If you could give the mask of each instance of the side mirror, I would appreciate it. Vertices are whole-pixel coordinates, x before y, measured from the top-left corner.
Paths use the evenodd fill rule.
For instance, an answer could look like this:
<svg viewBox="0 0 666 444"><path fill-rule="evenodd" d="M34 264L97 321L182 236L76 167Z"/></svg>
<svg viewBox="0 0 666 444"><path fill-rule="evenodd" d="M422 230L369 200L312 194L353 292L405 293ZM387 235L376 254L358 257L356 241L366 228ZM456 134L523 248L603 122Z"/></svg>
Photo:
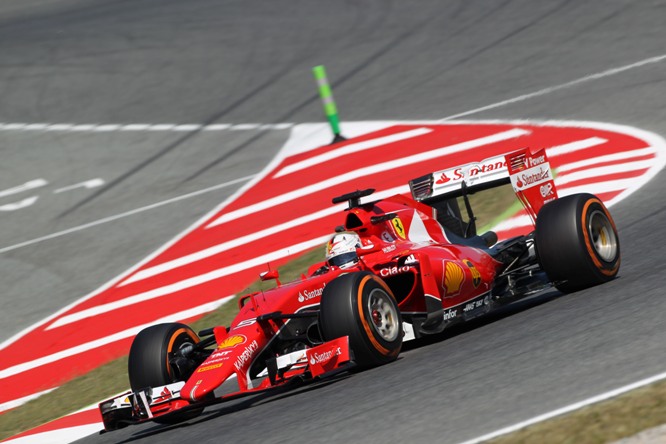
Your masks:
<svg viewBox="0 0 666 444"><path fill-rule="evenodd" d="M269 270L271 271L266 271L259 274L261 281L274 280L275 280L278 286L282 285L281 284L279 280L279 274L278 270Z"/></svg>

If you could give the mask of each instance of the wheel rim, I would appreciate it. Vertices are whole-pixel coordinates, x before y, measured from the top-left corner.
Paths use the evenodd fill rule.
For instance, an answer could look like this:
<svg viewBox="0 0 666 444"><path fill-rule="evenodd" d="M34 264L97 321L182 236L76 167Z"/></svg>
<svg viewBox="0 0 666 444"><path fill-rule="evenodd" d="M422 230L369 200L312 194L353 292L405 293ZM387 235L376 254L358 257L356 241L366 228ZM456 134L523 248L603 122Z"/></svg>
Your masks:
<svg viewBox="0 0 666 444"><path fill-rule="evenodd" d="M604 212L597 210L590 215L588 225L588 230L593 247L597 255L603 260L607 262L611 262L617 257L617 239L612 224Z"/></svg>
<svg viewBox="0 0 666 444"><path fill-rule="evenodd" d="M399 332L398 315L397 310L392 302L391 297L384 291L380 289L373 289L370 294L368 300L368 310L373 328L381 338L388 342L394 341L398 336Z"/></svg>

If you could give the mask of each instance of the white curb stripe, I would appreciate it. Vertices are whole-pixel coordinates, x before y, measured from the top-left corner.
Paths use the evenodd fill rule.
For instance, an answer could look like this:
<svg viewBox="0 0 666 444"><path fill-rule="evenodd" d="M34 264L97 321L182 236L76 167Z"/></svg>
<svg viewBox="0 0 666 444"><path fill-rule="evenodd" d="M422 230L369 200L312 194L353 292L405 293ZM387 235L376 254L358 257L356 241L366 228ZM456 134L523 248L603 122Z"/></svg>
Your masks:
<svg viewBox="0 0 666 444"><path fill-rule="evenodd" d="M172 270L207 258L220 253L272 235L319 219L342 211L346 208L346 204L333 206L323 210L276 225L260 231L236 238L230 241L225 242L213 246L149 268L144 269L119 284L118 288L131 283L149 278Z"/></svg>
<svg viewBox="0 0 666 444"><path fill-rule="evenodd" d="M314 213L285 222L260 231L189 254L140 271L126 280L117 285L120 287L138 281L152 277L212 256L236 247L264 238L273 234L297 227L306 223L310 223L317 220L344 210L347 204L341 204L323 209ZM372 199L381 199L398 194L410 193L410 189L408 185L403 185L390 189L373 193Z"/></svg>
<svg viewBox="0 0 666 444"><path fill-rule="evenodd" d="M171 294L180 291L218 279L225 276L256 266L280 259L321 245L328 240L329 236L328 235L303 242L241 262L173 283L110 303L99 305L59 318L45 329L49 330L93 316L99 315L111 311Z"/></svg>
<svg viewBox="0 0 666 444"><path fill-rule="evenodd" d="M592 137L590 138L577 141L546 149L549 158L571 153L577 151L590 148L606 143L607 139L596 137Z"/></svg>
<svg viewBox="0 0 666 444"><path fill-rule="evenodd" d="M190 318L195 316L213 311L228 301L235 297L235 295L230 295L215 301L208 303L164 317L160 319L127 329L109 336L95 340L40 358L13 366L0 371L0 379L6 378L27 371L32 370L40 366L48 364L76 355L95 349L114 342L134 336L141 330L158 323L171 322Z"/></svg>
<svg viewBox="0 0 666 444"><path fill-rule="evenodd" d="M6 441L4 442L10 442L13 444L65 444L70 443L98 432L103 428L103 423L98 423L88 424L74 427L70 427L51 431L28 435Z"/></svg>
<svg viewBox="0 0 666 444"><path fill-rule="evenodd" d="M652 168L654 164L654 160L646 160L642 161L628 162L625 163L608 166L586 169L572 173L558 175L556 181L558 185L562 185L576 181L589 178L606 176L612 174L622 173Z"/></svg>
<svg viewBox="0 0 666 444"><path fill-rule="evenodd" d="M351 180L383 172L447 155L524 136L531 133L527 130L516 128L510 130L444 147L402 158L362 168L277 196L262 201L225 214L205 227L210 228L235 220L239 218L271 208L292 200L302 198L308 195Z"/></svg>
<svg viewBox="0 0 666 444"><path fill-rule="evenodd" d="M370 149L405 140L427 134L434 130L427 128L418 128L407 131L352 144L313 157L287 166L278 171L274 176L276 178L281 177L333 159L346 155Z"/></svg>
<svg viewBox="0 0 666 444"><path fill-rule="evenodd" d="M26 403L43 395L51 392L58 388L56 387L36 393L20 398L5 402L0 405L0 412L12 409Z"/></svg>
<svg viewBox="0 0 666 444"><path fill-rule="evenodd" d="M625 151L618 153L596 157L563 165L557 168L558 173L580 169L590 166L597 165L603 163L626 160L651 155L656 155L657 151L652 147L648 147L646 148L629 151Z"/></svg>

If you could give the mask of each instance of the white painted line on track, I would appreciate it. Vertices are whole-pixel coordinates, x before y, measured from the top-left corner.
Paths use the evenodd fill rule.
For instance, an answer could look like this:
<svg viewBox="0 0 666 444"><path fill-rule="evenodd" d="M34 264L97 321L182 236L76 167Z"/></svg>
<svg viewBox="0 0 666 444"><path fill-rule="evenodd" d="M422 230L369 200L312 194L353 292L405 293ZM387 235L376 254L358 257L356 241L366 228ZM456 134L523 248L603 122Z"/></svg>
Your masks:
<svg viewBox="0 0 666 444"><path fill-rule="evenodd" d="M284 122L286 123L280 123L267 125L265 124L260 127L262 129L267 129L284 130L288 129L294 126L294 123Z"/></svg>
<svg viewBox="0 0 666 444"><path fill-rule="evenodd" d="M228 129L233 131L244 130L253 130L258 129L261 125L258 123L248 123L244 124L237 124L233 125Z"/></svg>
<svg viewBox="0 0 666 444"><path fill-rule="evenodd" d="M117 131L120 127L122 125L114 124L104 124L96 127L91 130L94 132L110 132Z"/></svg>
<svg viewBox="0 0 666 444"><path fill-rule="evenodd" d="M210 228L284 203L354 179L391 170L397 168L433 159L438 157L516 138L530 134L528 130L515 128L503 132L435 149L421 153L351 171L304 187L233 211L228 212L209 224L206 228Z"/></svg>
<svg viewBox="0 0 666 444"><path fill-rule="evenodd" d="M32 196L13 203L7 204L0 206L0 211L15 211L29 206L33 204L38 200L39 196Z"/></svg>
<svg viewBox="0 0 666 444"><path fill-rule="evenodd" d="M95 130L99 125L97 124L79 124L72 126L69 131L84 132L90 132Z"/></svg>
<svg viewBox="0 0 666 444"><path fill-rule="evenodd" d="M205 126L201 129L204 131L220 131L228 129L231 125L232 124L213 124Z"/></svg>
<svg viewBox="0 0 666 444"><path fill-rule="evenodd" d="M45 130L48 126L48 124L39 123L35 123L33 124L29 124L23 129L30 131Z"/></svg>
<svg viewBox="0 0 666 444"><path fill-rule="evenodd" d="M458 444L475 444L490 440L519 430L527 427L588 406L594 404L616 397L631 391L660 381L666 379L666 372L665 372L615 389L583 400L546 413L534 417L484 435L463 442Z"/></svg>
<svg viewBox="0 0 666 444"><path fill-rule="evenodd" d="M285 167L278 171L274 176L276 178L284 176L336 158L366 150L376 148L400 141L418 137L432 132L434 130L427 128L419 128L410 130L348 145L292 164Z"/></svg>
<svg viewBox="0 0 666 444"><path fill-rule="evenodd" d="M49 124L47 128L46 127L46 131L69 131L76 126L73 124ZM7 129L6 126L5 128L1 128L3 129Z"/></svg>
<svg viewBox="0 0 666 444"><path fill-rule="evenodd" d="M45 329L50 330L65 325L90 317L171 294L180 291L218 279L244 270L248 268L268 263L296 253L302 252L323 244L331 237L326 235L274 251L248 260L224 267L196 276L181 280L177 282L131 296L106 304L102 304L61 317Z"/></svg>
<svg viewBox="0 0 666 444"><path fill-rule="evenodd" d="M23 130L29 124L23 123L8 123L6 124L2 124L2 129L11 130Z"/></svg>
<svg viewBox="0 0 666 444"><path fill-rule="evenodd" d="M169 131L173 130L176 126L176 124L154 124L156 125L152 125L147 128L148 131Z"/></svg>
<svg viewBox="0 0 666 444"><path fill-rule="evenodd" d="M182 125L178 125L174 126L171 130L173 131L184 132L192 132L200 130L203 126L204 125L194 124L180 124Z"/></svg>
<svg viewBox="0 0 666 444"><path fill-rule="evenodd" d="M258 130L285 130L290 128L295 124L291 123L285 122L284 123L268 124L249 123L233 124L224 123L207 125L194 123L190 124L162 123L155 124L141 123L119 124L120 123L100 124L96 123L86 124L62 123L0 123L0 131L15 131L26 132L30 131L47 132L132 132L140 131L159 132L184 132L207 131L222 131L226 130L235 131Z"/></svg>
<svg viewBox="0 0 666 444"><path fill-rule="evenodd" d="M145 131L152 125L148 124L128 124L126 125L122 125L119 130L120 131L126 132L133 131Z"/></svg>
<svg viewBox="0 0 666 444"><path fill-rule="evenodd" d="M157 320L127 329L123 331L64 350L30 361L13 366L0 371L0 379L6 378L17 374L79 354L86 352L135 335L141 330L158 323L171 322L189 318L214 311L222 305L235 297L235 295L230 295L214 301L167 316Z"/></svg>
<svg viewBox="0 0 666 444"><path fill-rule="evenodd" d="M611 76L633 69L652 64L659 63L666 60L666 54L645 59L631 64L610 69L589 75L564 83L539 90L502 101L474 109L449 116L439 120L444 121L451 120L471 115L523 101L533 98L545 95L587 82Z"/></svg>
<svg viewBox="0 0 666 444"><path fill-rule="evenodd" d="M91 179L80 183L74 184L54 190L53 193L56 194L64 192L73 190L77 188L84 188L89 189L98 187L104 185L105 181L100 178L94 178L96 179Z"/></svg>
<svg viewBox="0 0 666 444"><path fill-rule="evenodd" d="M204 189L169 199L123 213L111 216L85 224L37 238L26 241L6 247L0 248L0 254L35 244L47 240L63 236L75 232L103 224L146 211L162 206L210 192L232 185L250 180L255 175L250 175Z"/></svg>
<svg viewBox="0 0 666 444"><path fill-rule="evenodd" d="M0 191L0 198L8 196L19 193L25 191L41 187L48 185L48 182L44 179L37 179L31 180L22 185L14 187Z"/></svg>

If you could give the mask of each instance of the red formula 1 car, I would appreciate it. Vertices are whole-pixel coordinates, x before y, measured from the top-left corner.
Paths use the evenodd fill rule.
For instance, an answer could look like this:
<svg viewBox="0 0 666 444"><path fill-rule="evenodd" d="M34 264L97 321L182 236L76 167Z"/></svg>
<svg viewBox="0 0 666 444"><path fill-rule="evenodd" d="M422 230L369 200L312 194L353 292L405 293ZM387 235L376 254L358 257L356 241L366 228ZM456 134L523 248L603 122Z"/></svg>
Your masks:
<svg viewBox="0 0 666 444"><path fill-rule="evenodd" d="M448 326L483 315L502 305L552 286L566 293L614 279L620 264L619 240L613 220L602 202L590 193L558 197L545 153L525 149L500 157L438 171L411 181L412 199L398 195L386 199L361 203L373 190L356 191L333 199L334 203L349 201L343 224L329 242L326 262L314 264L302 279L282 286L275 271L263 274L263 279L276 279L277 288L240 297L240 311L229 327L217 326L198 333L179 323L159 324L141 331L134 340L128 357L131 391L99 404L106 431L149 420L170 424L200 415L205 406L298 381L326 377L342 371L384 364L396 359L404 341L442 332ZM536 226L531 233L498 242L493 232L477 235L469 196L479 191L510 183ZM466 209L467 217L463 218L460 206Z"/></svg>

